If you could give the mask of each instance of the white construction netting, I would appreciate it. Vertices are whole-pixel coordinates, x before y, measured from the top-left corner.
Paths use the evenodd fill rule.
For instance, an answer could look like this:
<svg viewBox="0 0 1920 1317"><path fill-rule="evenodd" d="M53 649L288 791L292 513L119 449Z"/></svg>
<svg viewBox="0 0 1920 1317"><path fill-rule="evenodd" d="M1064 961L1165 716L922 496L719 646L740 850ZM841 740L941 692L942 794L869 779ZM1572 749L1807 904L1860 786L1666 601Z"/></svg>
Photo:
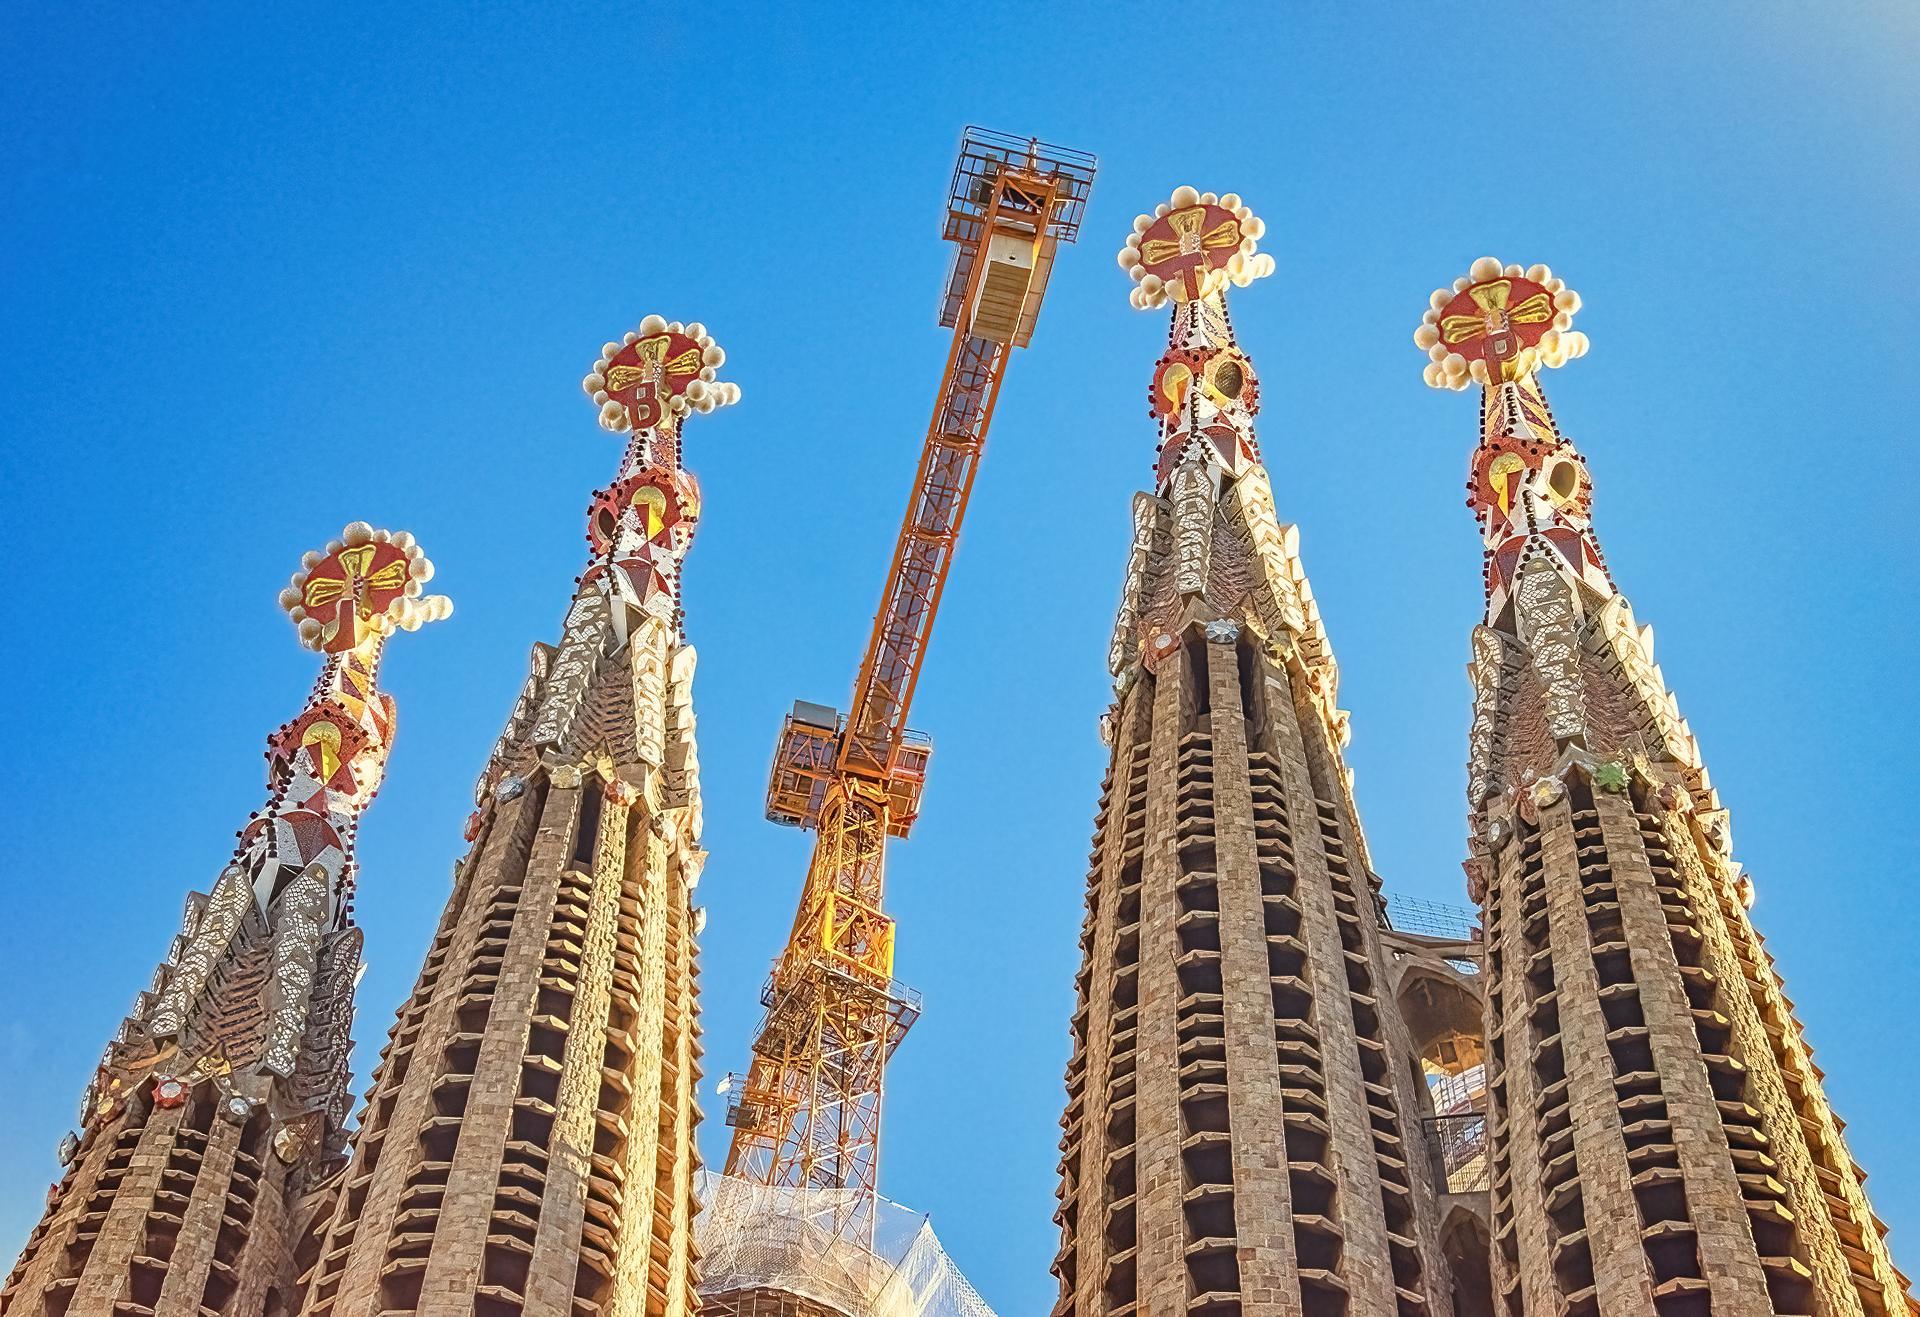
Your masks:
<svg viewBox="0 0 1920 1317"><path fill-rule="evenodd" d="M696 1189L703 1206L695 1220L702 1293L715 1294L764 1288L795 1294L853 1317L996 1317L949 1257L925 1216L881 1197L878 1201L872 1250L843 1236L842 1225L858 1203L852 1191L765 1186L709 1172L702 1172Z"/></svg>

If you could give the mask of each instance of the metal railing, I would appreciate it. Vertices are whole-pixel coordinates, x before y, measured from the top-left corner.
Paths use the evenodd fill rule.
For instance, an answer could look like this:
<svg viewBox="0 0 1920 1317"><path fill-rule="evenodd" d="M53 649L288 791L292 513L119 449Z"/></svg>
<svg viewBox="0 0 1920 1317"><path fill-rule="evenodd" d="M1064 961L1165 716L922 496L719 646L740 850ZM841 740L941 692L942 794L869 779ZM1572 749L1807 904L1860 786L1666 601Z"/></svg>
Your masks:
<svg viewBox="0 0 1920 1317"><path fill-rule="evenodd" d="M1425 1118L1423 1126L1436 1186L1443 1193L1469 1193L1485 1191L1490 1187L1489 1149L1487 1119L1484 1112L1469 1112L1462 1114Z"/></svg>

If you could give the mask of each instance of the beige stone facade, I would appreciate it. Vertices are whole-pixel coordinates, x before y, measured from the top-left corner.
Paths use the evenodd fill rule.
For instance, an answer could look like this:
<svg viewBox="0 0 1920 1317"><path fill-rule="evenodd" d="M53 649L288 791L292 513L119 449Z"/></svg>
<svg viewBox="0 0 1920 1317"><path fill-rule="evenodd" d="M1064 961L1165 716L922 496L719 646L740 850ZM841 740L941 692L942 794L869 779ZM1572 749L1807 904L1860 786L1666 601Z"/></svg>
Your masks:
<svg viewBox="0 0 1920 1317"><path fill-rule="evenodd" d="M306 707L268 740L270 798L241 831L239 845L208 893L190 896L180 935L110 1044L83 1101L82 1128L61 1150L66 1169L0 1296L6 1317L284 1317L292 1305L291 1244L305 1199L344 1162L354 988L361 965L362 934L352 920L357 824L383 778L395 717L393 700L375 687L386 638L395 627L446 616L447 601L420 595L433 569L412 539L355 522L323 553L313 553L282 597L308 645L328 655Z"/></svg>
<svg viewBox="0 0 1920 1317"><path fill-rule="evenodd" d="M1136 499L1136 536L1111 658L1118 698L1104 725L1113 753L1095 826L1062 1140L1058 1317L1448 1314L1451 1286L1439 1251L1434 1187L1419 1128L1427 1100L1410 1041L1394 1007L1381 904L1341 755L1347 722L1334 703L1336 669L1297 555L1297 535L1278 523L1250 424L1257 387L1217 295L1176 305L1170 347L1156 380L1175 367L1219 386L1167 399L1158 492Z"/></svg>
<svg viewBox="0 0 1920 1317"><path fill-rule="evenodd" d="M1745 910L1752 890L1733 856L1729 826L1692 738L1652 661L1651 629L1638 626L1602 564L1590 524L1584 461L1560 435L1534 375L1489 387L1473 498L1488 531L1489 612L1474 638L1475 711L1470 782L1474 894L1484 908L1493 1281L1500 1313L1614 1317L1716 1313L1881 1317L1918 1311L1891 1259L1783 988ZM1502 461L1513 482L1497 490L1484 476Z"/></svg>
<svg viewBox="0 0 1920 1317"><path fill-rule="evenodd" d="M309 1317L387 1313L674 1317L694 1311L690 1238L698 1046L689 893L699 873L697 776L690 697L694 655L660 619L642 621L623 646L585 586L560 648L536 650L534 674L485 780L479 827L413 994L401 1011L377 1072L350 1166L298 1258Z"/></svg>

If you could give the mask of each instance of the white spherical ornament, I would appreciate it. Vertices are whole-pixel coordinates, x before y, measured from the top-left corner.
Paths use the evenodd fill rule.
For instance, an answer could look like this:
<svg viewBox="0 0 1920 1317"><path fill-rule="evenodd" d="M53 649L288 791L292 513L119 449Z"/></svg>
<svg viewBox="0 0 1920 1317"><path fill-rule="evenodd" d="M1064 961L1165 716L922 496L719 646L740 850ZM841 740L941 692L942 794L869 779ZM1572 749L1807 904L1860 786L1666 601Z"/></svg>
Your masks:
<svg viewBox="0 0 1920 1317"><path fill-rule="evenodd" d="M1551 277L1551 270L1544 264L1535 264L1526 271L1526 278L1533 282L1545 285Z"/></svg>
<svg viewBox="0 0 1920 1317"><path fill-rule="evenodd" d="M593 372L585 376L582 381L582 390L591 397L605 388L605 377L597 372Z"/></svg>
<svg viewBox="0 0 1920 1317"><path fill-rule="evenodd" d="M602 345L600 357L610 360L621 350L622 344L614 342L608 342Z"/></svg>
<svg viewBox="0 0 1920 1317"><path fill-rule="evenodd" d="M1497 258L1483 256L1475 261L1470 268L1469 281L1475 283L1499 277L1503 267Z"/></svg>
<svg viewBox="0 0 1920 1317"><path fill-rule="evenodd" d="M1154 213L1156 219L1164 216L1170 212L1171 206L1167 203L1163 202L1156 206Z"/></svg>
<svg viewBox="0 0 1920 1317"><path fill-rule="evenodd" d="M302 594L300 590L289 586L281 591L278 597L278 602L282 608L290 611L301 604Z"/></svg>
<svg viewBox="0 0 1920 1317"><path fill-rule="evenodd" d="M1572 314L1577 313L1582 305L1582 300L1577 292L1569 288L1564 288L1555 294L1553 301L1556 310Z"/></svg>
<svg viewBox="0 0 1920 1317"><path fill-rule="evenodd" d="M423 555L412 560L409 565L409 573L412 579L421 582L430 581L435 573L434 564Z"/></svg>
<svg viewBox="0 0 1920 1317"><path fill-rule="evenodd" d="M1452 299L1454 295L1449 289L1437 289L1430 295L1430 306L1436 312L1444 308Z"/></svg>
<svg viewBox="0 0 1920 1317"><path fill-rule="evenodd" d="M1137 247L1129 245L1121 248L1117 254L1117 264L1124 270L1130 270L1140 265L1141 257Z"/></svg>
<svg viewBox="0 0 1920 1317"><path fill-rule="evenodd" d="M1429 387L1438 388L1445 387L1445 376L1438 363L1429 362L1423 371L1423 380Z"/></svg>
<svg viewBox="0 0 1920 1317"><path fill-rule="evenodd" d="M690 337L703 340L706 336L706 328L703 322L690 322L685 327L684 332Z"/></svg>
<svg viewBox="0 0 1920 1317"><path fill-rule="evenodd" d="M1196 189L1188 185L1181 185L1172 193L1171 206L1176 209L1189 207L1199 202L1199 194Z"/></svg>
<svg viewBox="0 0 1920 1317"><path fill-rule="evenodd" d="M725 364L727 354L718 344L712 344L705 348L702 356L703 364L708 367L717 368Z"/></svg>
<svg viewBox="0 0 1920 1317"><path fill-rule="evenodd" d="M617 431L627 429L630 424L625 407L617 401L609 400L602 408L599 414L600 425L607 429Z"/></svg>
<svg viewBox="0 0 1920 1317"><path fill-rule="evenodd" d="M1431 324L1421 324L1414 333L1414 343L1423 350L1429 350L1439 344L1439 333L1436 327Z"/></svg>
<svg viewBox="0 0 1920 1317"><path fill-rule="evenodd" d="M1463 276L1454 281L1453 288L1455 293L1464 291L1472 284L1473 280Z"/></svg>
<svg viewBox="0 0 1920 1317"><path fill-rule="evenodd" d="M1219 205L1228 210L1237 212L1242 207L1242 198L1236 193L1226 193L1219 198Z"/></svg>
<svg viewBox="0 0 1920 1317"><path fill-rule="evenodd" d="M347 525L344 529L342 539L347 546L359 546L373 541L373 527L364 521L357 521Z"/></svg>
<svg viewBox="0 0 1920 1317"><path fill-rule="evenodd" d="M398 549L405 551L414 547L416 543L415 537L408 531L396 531L391 538L391 543Z"/></svg>
<svg viewBox="0 0 1920 1317"><path fill-rule="evenodd" d="M705 380L696 378L687 385L685 393L689 400L697 404L707 396L708 386Z"/></svg>
<svg viewBox="0 0 1920 1317"><path fill-rule="evenodd" d="M1467 359L1461 354L1454 352L1448 354L1441 362L1449 375L1456 376L1465 374L1468 369Z"/></svg>
<svg viewBox="0 0 1920 1317"><path fill-rule="evenodd" d="M1266 231L1265 221L1256 215L1242 223L1242 231L1245 236L1257 240L1263 237Z"/></svg>
<svg viewBox="0 0 1920 1317"><path fill-rule="evenodd" d="M299 637L303 642L310 644L319 640L323 629L321 621L310 617L300 621L297 628Z"/></svg>
<svg viewBox="0 0 1920 1317"><path fill-rule="evenodd" d="M1436 363L1444 363L1451 351L1444 343L1436 341L1428 350L1430 360Z"/></svg>
<svg viewBox="0 0 1920 1317"><path fill-rule="evenodd" d="M639 327L640 333L644 335L650 335L658 333L665 329L667 323L663 317L657 314L650 314L643 319Z"/></svg>
<svg viewBox="0 0 1920 1317"><path fill-rule="evenodd" d="M1481 359L1475 359L1470 363L1468 375L1470 379L1477 383L1484 384L1488 383L1490 375L1487 363Z"/></svg>
<svg viewBox="0 0 1920 1317"><path fill-rule="evenodd" d="M1504 273L1507 277L1516 278L1523 276L1523 267L1517 264L1508 264L1504 269Z"/></svg>

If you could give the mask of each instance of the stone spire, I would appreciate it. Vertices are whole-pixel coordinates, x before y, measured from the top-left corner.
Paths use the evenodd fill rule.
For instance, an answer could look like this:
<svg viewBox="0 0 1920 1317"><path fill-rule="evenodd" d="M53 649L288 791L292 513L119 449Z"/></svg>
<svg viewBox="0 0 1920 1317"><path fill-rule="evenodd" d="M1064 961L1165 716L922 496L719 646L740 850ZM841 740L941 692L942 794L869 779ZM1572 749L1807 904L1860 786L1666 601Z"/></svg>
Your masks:
<svg viewBox="0 0 1920 1317"><path fill-rule="evenodd" d="M1236 198L1181 189L1152 216L1140 216L1119 260L1136 280L1136 307L1173 306L1169 347L1155 368L1148 407L1161 429L1154 493L1136 495L1132 552L1109 660L1117 696L1101 727L1112 756L1095 828L1064 1121L1056 1317L1128 1314L1276 1317L1281 1314L1446 1314L1451 1296L1435 1242L1432 1186L1416 1128L1425 1100L1388 988L1380 903L1342 757L1347 716L1335 706L1337 669L1299 559L1295 529L1279 524L1253 432L1260 384L1228 318L1224 289L1270 273L1273 260L1254 251L1264 225Z"/></svg>
<svg viewBox="0 0 1920 1317"><path fill-rule="evenodd" d="M182 932L109 1046L82 1104L82 1131L61 1146L66 1169L0 1298L0 1311L14 1317L102 1314L254 1314L283 1301L290 1270L290 1219L300 1195L344 1158L353 995L361 965L362 934L352 920L357 824L382 779L394 727L394 703L374 685L387 636L448 615L448 600L421 592L433 568L411 537L354 523L322 553L310 553L281 597L305 643L327 657L306 707L268 740L268 804L252 817L209 894L189 897Z"/></svg>
<svg viewBox="0 0 1920 1317"><path fill-rule="evenodd" d="M1489 257L1433 298L1415 342L1430 353L1429 385L1483 390L1481 438L1467 488L1485 543L1486 619L1473 633L1469 891L1484 910L1495 1292L1503 1314L1810 1314L1879 1317L1916 1310L1890 1257L1782 984L1748 916L1753 888L1732 855L1728 818L1652 654L1652 628L1637 624L1607 570L1591 528L1591 485L1585 461L1560 432L1543 394L1538 371L1584 354L1587 340L1569 328L1580 299L1544 266L1503 265Z"/></svg>
<svg viewBox="0 0 1920 1317"><path fill-rule="evenodd" d="M696 655L681 635L680 572L699 513L699 486L679 464L680 431L686 415L734 402L739 390L714 378L725 356L701 326L654 318L605 349L584 383L609 430L632 433L616 479L593 497L586 528L592 557L575 590L559 645L535 645L529 678L478 784L467 853L412 996L401 1009L375 1077L348 1167L320 1195L298 1261L309 1317L360 1317L372 1313L680 1316L694 1310L691 1228L697 1043L692 894L703 860L691 690Z"/></svg>

